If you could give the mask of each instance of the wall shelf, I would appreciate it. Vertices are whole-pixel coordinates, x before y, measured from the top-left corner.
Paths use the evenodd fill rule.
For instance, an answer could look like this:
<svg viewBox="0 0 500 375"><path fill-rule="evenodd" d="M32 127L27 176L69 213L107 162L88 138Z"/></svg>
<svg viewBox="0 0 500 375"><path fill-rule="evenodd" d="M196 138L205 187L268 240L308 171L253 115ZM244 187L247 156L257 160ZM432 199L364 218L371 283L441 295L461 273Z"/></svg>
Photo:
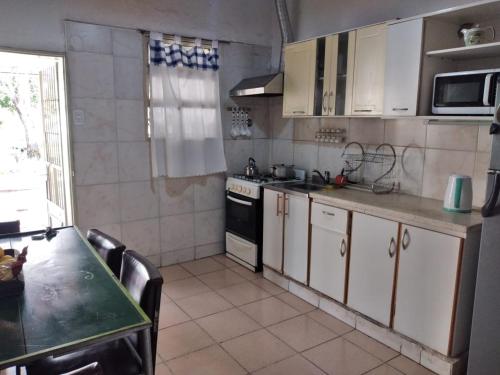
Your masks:
<svg viewBox="0 0 500 375"><path fill-rule="evenodd" d="M500 42L493 42L478 45L438 50L428 51L426 53L427 56L432 57L446 58L448 59L459 60L478 59L492 57L500 57Z"/></svg>

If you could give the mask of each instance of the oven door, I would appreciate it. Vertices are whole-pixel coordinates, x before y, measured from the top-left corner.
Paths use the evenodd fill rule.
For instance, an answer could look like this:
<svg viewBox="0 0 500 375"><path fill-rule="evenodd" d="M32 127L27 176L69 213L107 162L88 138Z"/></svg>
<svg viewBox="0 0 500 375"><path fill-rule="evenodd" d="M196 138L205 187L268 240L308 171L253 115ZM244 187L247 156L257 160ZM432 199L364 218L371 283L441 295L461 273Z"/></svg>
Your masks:
<svg viewBox="0 0 500 375"><path fill-rule="evenodd" d="M226 194L226 230L251 242L258 243L258 226L261 220L259 209L259 200L254 199L228 191Z"/></svg>
<svg viewBox="0 0 500 375"><path fill-rule="evenodd" d="M477 72L479 73L463 73L436 75L434 83L433 108L432 111L435 114L452 114L475 115L488 115L492 114L495 98L492 82L495 82L493 73Z"/></svg>

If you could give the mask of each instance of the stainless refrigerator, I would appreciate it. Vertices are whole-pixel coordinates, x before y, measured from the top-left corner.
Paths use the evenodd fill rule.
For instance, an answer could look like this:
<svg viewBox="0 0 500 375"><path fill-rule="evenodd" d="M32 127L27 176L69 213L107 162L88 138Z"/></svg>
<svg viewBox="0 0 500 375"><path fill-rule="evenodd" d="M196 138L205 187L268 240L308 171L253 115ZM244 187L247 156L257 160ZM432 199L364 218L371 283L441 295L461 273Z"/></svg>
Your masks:
<svg viewBox="0 0 500 375"><path fill-rule="evenodd" d="M500 204L499 200L500 186L500 76L497 80L496 94L496 110L495 119L490 129L492 144L490 167L488 171L488 179L486 197L486 202L482 209L483 221L478 268L469 354L468 375L489 375L500 374Z"/></svg>

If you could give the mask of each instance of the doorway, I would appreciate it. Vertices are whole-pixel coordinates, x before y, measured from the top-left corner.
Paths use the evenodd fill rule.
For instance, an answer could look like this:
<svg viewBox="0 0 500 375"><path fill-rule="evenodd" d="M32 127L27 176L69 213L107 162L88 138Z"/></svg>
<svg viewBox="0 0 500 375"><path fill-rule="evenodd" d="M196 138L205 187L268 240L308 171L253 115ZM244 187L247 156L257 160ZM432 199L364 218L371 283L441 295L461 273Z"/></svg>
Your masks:
<svg viewBox="0 0 500 375"><path fill-rule="evenodd" d="M58 227L72 224L73 210L72 200L70 155L67 117L64 57L5 51L0 51L0 222L19 220L22 231L36 230L49 226Z"/></svg>

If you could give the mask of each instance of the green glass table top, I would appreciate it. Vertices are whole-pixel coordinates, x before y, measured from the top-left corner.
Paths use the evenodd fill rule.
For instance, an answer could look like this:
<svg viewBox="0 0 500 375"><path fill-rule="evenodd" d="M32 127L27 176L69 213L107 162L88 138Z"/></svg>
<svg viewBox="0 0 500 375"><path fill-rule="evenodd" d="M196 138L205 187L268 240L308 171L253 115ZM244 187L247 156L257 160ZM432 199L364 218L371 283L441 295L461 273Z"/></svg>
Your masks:
<svg viewBox="0 0 500 375"><path fill-rule="evenodd" d="M23 268L25 287L24 293L18 297L0 298L0 367L24 359L28 361L33 357L83 346L112 335L122 332L132 332L150 325L149 319L121 285L97 254L74 227L58 229L58 235L50 240L33 241L30 236L6 238L0 239L0 246L5 247L8 239L10 247L20 250L27 245L28 249L27 261Z"/></svg>

